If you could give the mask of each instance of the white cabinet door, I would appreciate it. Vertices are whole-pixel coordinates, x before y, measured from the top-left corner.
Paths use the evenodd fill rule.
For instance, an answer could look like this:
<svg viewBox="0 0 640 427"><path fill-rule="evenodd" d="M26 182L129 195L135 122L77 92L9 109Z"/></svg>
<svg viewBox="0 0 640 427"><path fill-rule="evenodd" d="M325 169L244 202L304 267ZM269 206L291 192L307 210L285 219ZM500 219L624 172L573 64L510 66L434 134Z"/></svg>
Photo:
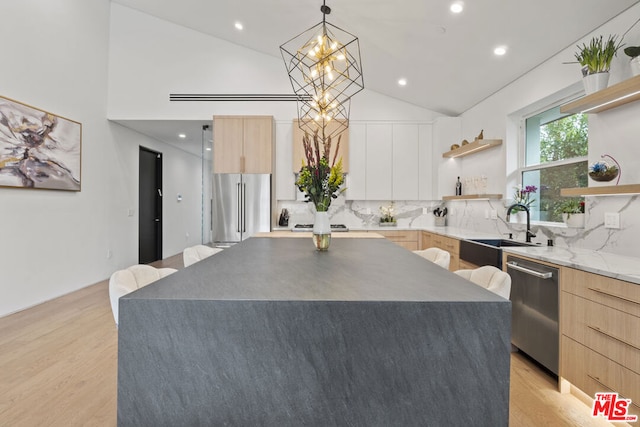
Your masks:
<svg viewBox="0 0 640 427"><path fill-rule="evenodd" d="M433 134L433 127L429 124L421 124L419 127L419 177L418 181L419 195L419 200L433 200L434 189L437 184L436 179L434 163Z"/></svg>
<svg viewBox="0 0 640 427"><path fill-rule="evenodd" d="M393 153L392 144L392 124L367 124L366 152L366 200L391 200L392 196L392 157Z"/></svg>
<svg viewBox="0 0 640 427"><path fill-rule="evenodd" d="M350 142L349 157L350 170L347 175L346 184L347 188L346 193L346 199L351 200L366 200L366 172L367 168L366 164L367 140L367 126L363 123L355 123L351 122L348 129Z"/></svg>
<svg viewBox="0 0 640 427"><path fill-rule="evenodd" d="M419 129L417 124L393 124L392 181L392 196L393 200L418 200L419 194Z"/></svg>
<svg viewBox="0 0 640 427"><path fill-rule="evenodd" d="M277 200L295 200L297 188L295 188L295 175L291 172L292 156L292 137L293 127L291 121L287 122L276 122L276 158L275 191Z"/></svg>

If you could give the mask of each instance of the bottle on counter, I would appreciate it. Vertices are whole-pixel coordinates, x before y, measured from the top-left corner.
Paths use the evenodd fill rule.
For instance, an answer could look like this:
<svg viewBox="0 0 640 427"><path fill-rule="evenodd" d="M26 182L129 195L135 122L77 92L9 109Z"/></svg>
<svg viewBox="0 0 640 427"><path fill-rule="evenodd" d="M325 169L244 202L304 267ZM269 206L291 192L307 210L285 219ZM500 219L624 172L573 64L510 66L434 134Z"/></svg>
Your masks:
<svg viewBox="0 0 640 427"><path fill-rule="evenodd" d="M459 196L462 195L462 184L460 180L460 177L457 178L456 186L456 190L455 195Z"/></svg>

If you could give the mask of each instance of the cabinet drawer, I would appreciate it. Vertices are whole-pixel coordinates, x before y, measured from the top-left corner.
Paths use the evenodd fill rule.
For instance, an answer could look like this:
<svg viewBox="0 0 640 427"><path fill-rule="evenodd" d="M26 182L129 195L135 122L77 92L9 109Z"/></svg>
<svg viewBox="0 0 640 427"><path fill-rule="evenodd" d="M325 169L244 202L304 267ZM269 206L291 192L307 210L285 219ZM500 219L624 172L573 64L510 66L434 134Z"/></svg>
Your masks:
<svg viewBox="0 0 640 427"><path fill-rule="evenodd" d="M640 373L640 327L640 318L572 294L565 292L561 292L561 332L565 335L630 369L636 372Z"/></svg>
<svg viewBox="0 0 640 427"><path fill-rule="evenodd" d="M468 262L464 260L459 260L459 269L475 269L480 267L472 263Z"/></svg>
<svg viewBox="0 0 640 427"><path fill-rule="evenodd" d="M456 239L446 237L438 235L433 235L431 241L432 239L432 245L440 248L447 251L452 255L459 255L459 241Z"/></svg>
<svg viewBox="0 0 640 427"><path fill-rule="evenodd" d="M459 265L460 261L458 256L459 255L451 253L453 254L450 254L450 261L449 270L451 271L455 271L461 269L461 267Z"/></svg>
<svg viewBox="0 0 640 427"><path fill-rule="evenodd" d="M391 230L386 230L382 231L376 231L380 234L386 237L386 238L395 242L416 242L416 248L417 250L418 235L418 231L413 231Z"/></svg>
<svg viewBox="0 0 640 427"><path fill-rule="evenodd" d="M561 364L561 376L576 386L592 398L594 398L596 392L616 391L621 396L632 400L633 404L630 408L630 412L635 415L640 413L640 374L627 369L563 335L561 340L563 356Z"/></svg>
<svg viewBox="0 0 640 427"><path fill-rule="evenodd" d="M627 282L611 278L570 268L563 268L561 274L561 290L568 292L625 312L635 316L640 317L640 285Z"/></svg>
<svg viewBox="0 0 640 427"><path fill-rule="evenodd" d="M413 251L418 250L418 245L417 241L394 241L392 242L406 249Z"/></svg>
<svg viewBox="0 0 640 427"><path fill-rule="evenodd" d="M420 249L426 249L432 247L432 234L424 231L421 232L420 241Z"/></svg>

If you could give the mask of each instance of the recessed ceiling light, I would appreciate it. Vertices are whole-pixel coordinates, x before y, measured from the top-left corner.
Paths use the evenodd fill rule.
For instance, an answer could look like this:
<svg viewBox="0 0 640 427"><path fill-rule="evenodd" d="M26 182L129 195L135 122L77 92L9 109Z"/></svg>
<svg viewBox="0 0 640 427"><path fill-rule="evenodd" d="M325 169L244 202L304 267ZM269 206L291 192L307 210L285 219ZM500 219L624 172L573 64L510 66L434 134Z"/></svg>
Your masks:
<svg viewBox="0 0 640 427"><path fill-rule="evenodd" d="M236 21L234 25L237 30L243 30L243 24L241 22L237 21Z"/></svg>
<svg viewBox="0 0 640 427"><path fill-rule="evenodd" d="M186 134L182 133L181 133L177 135L179 136L178 137L182 139L186 138Z"/></svg>
<svg viewBox="0 0 640 427"><path fill-rule="evenodd" d="M507 50L508 49L504 46L499 46L494 49L494 54L500 56L505 55Z"/></svg>
<svg viewBox="0 0 640 427"><path fill-rule="evenodd" d="M462 12L464 7L464 3L460 1L459 1L451 4L450 8L451 12L456 13L460 13Z"/></svg>
<svg viewBox="0 0 640 427"><path fill-rule="evenodd" d="M402 86L406 86L407 84L407 80L404 78L402 78L398 80L398 85Z"/></svg>

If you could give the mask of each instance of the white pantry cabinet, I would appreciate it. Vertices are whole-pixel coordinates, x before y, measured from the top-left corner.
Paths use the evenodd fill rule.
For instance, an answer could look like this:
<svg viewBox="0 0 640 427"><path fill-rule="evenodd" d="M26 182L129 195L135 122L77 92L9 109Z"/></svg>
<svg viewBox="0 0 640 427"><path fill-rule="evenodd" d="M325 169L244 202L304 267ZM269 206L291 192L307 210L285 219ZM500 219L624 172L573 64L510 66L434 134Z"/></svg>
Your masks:
<svg viewBox="0 0 640 427"><path fill-rule="evenodd" d="M395 124L392 126L393 132L392 178L392 200L418 200L419 196L419 126L410 124Z"/></svg>
<svg viewBox="0 0 640 427"><path fill-rule="evenodd" d="M349 127L350 141L350 171L346 178L346 198L350 200L366 200L366 153L367 143L366 139L367 129L366 124L362 123L355 123L351 122Z"/></svg>

